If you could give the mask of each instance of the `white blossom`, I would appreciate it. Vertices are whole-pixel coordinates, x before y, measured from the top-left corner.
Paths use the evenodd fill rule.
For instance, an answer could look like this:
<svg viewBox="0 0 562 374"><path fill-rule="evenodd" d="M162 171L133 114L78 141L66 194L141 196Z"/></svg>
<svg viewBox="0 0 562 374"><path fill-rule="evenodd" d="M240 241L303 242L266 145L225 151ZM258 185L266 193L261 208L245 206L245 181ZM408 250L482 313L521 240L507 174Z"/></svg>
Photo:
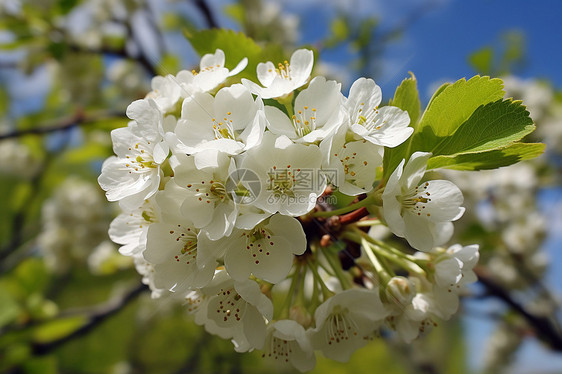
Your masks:
<svg viewBox="0 0 562 374"><path fill-rule="evenodd" d="M382 97L381 89L373 80L365 78L360 78L352 84L346 106L349 115L350 127L351 131L360 137L374 144L389 147L396 147L405 141L413 132L413 128L408 126L410 121L408 113L396 107L390 106L379 107Z"/></svg>
<svg viewBox="0 0 562 374"><path fill-rule="evenodd" d="M230 236L213 243L217 251L224 251L224 261L226 269L232 278L236 280L244 280L252 274L257 277L272 283L276 283L284 279L292 266L294 255L302 255L306 249L306 237L301 224L296 218L275 214L250 230L235 230Z"/></svg>
<svg viewBox="0 0 562 374"><path fill-rule="evenodd" d="M327 300L317 308L314 316L316 327L307 332L314 348L320 350L325 356L340 362L346 362L355 350L365 345L371 337L375 334L389 312L385 309L379 297L378 288L373 290L351 289L340 292Z"/></svg>
<svg viewBox="0 0 562 374"><path fill-rule="evenodd" d="M315 77L310 83L307 88L300 92L295 101L294 112L290 118L278 108L271 106L266 106L265 110L268 123L268 129L277 135L285 135L296 142L305 143L313 143L323 139L338 128L343 122L343 105L342 107L343 96L340 91L341 85L333 81L328 81L323 77Z"/></svg>
<svg viewBox="0 0 562 374"><path fill-rule="evenodd" d="M258 79L263 86L262 87L253 82L246 79L242 79L242 83L254 93L264 99L282 97L290 94L296 89L302 86L307 82L312 70L314 57L312 51L304 49L299 49L293 53L289 62L279 63L277 67L271 62L259 63L257 67L257 73Z"/></svg>
<svg viewBox="0 0 562 374"><path fill-rule="evenodd" d="M384 217L389 227L395 235L406 238L409 244L416 249L423 251L429 251L436 246L445 243L452 235L453 227L451 222L461 217L465 209L459 206L463 203L462 193L453 183L445 180L429 181L418 185L425 173L427 161L431 155L430 153L414 152L405 168L403 160L391 175L388 181L382 196L383 201Z"/></svg>
<svg viewBox="0 0 562 374"><path fill-rule="evenodd" d="M197 93L190 99L186 99L183 104L181 117L178 121L175 132L167 135L167 139L176 146L178 150L187 154L194 154L208 149L218 150L233 155L240 153L254 147L260 143L266 124L263 109L263 104L260 98L254 100L250 92L243 85L237 84L230 87L222 88L214 97L207 93Z"/></svg>
<svg viewBox="0 0 562 374"><path fill-rule="evenodd" d="M267 327L267 335L263 350L263 357L270 357L281 363L284 362L289 363L302 372L305 372L313 369L316 363L314 351L303 327L293 320L280 320L269 324Z"/></svg>
<svg viewBox="0 0 562 374"><path fill-rule="evenodd" d="M259 178L261 182L261 191L252 205L272 214L278 212L285 215L298 216L305 214L314 208L317 199L324 191L326 184L324 176L320 173L321 163L321 153L318 147L314 145L294 144L285 136L278 137L267 131L260 145L248 151L240 167L252 170Z"/></svg>

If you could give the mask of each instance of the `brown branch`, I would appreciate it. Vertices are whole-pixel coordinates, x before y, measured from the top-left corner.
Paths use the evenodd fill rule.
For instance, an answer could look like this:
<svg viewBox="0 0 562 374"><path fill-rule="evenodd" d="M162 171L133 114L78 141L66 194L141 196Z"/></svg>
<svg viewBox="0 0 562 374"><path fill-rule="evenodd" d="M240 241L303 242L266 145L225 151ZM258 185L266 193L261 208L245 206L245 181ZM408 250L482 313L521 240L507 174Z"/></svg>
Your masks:
<svg viewBox="0 0 562 374"><path fill-rule="evenodd" d="M217 22L215 17L211 9L208 5L205 0L194 0L194 4L200 11L203 15L209 28L219 28L218 22Z"/></svg>
<svg viewBox="0 0 562 374"><path fill-rule="evenodd" d="M69 47L71 51L92 54L99 54L133 60L138 62L151 76L156 76L158 74L154 65L140 50L138 56L134 56L129 53L125 48L114 49L114 48L103 47L98 49L89 48L74 44L70 44Z"/></svg>
<svg viewBox="0 0 562 374"><path fill-rule="evenodd" d="M96 307L91 310L86 323L68 335L48 343L38 343L32 344L32 350L35 355L43 355L51 353L52 351L74 339L84 336L90 332L96 327L112 316L116 314L131 302L136 299L139 295L149 288L144 284L139 284L138 286L132 289L119 299L110 301L107 303Z"/></svg>
<svg viewBox="0 0 562 374"><path fill-rule="evenodd" d="M340 224L343 225L350 224L358 221L362 218L367 216L370 214L366 207L362 207L354 211L340 216Z"/></svg>
<svg viewBox="0 0 562 374"><path fill-rule="evenodd" d="M16 138L28 135L43 135L55 132L68 130L80 125L95 123L100 120L119 117L124 118L125 114L120 112L107 112L105 111L100 114L91 114L87 116L82 110L77 110L75 114L68 118L62 119L46 125L27 129L17 130L2 134L0 134L0 140L12 138Z"/></svg>
<svg viewBox="0 0 562 374"><path fill-rule="evenodd" d="M505 303L512 309L522 316L526 321L534 330L538 337L544 342L548 344L550 348L556 351L562 352L562 337L561 333L552 322L550 319L535 315L526 310L524 306L515 301L507 291L497 283L493 279L490 275L487 270L481 267L476 267L474 270L478 277L480 283L486 287L488 294L501 300Z"/></svg>

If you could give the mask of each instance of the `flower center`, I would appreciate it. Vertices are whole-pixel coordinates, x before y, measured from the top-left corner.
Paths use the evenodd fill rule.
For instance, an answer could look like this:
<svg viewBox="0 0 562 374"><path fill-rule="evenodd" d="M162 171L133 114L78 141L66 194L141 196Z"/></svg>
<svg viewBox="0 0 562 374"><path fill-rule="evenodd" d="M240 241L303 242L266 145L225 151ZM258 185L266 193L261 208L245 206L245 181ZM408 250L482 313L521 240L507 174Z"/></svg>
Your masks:
<svg viewBox="0 0 562 374"><path fill-rule="evenodd" d="M293 189L293 187L296 183L296 179L294 174L291 170L289 165L285 168L278 168L275 164L268 173L269 179L269 184L266 190L272 191L273 195L277 197L284 195L291 197L295 196ZM297 172L301 170L298 168Z"/></svg>
<svg viewBox="0 0 562 374"><path fill-rule="evenodd" d="M278 76L285 80L292 80L291 74L291 70L289 62L286 60L282 63L278 63L278 67L275 70Z"/></svg>
<svg viewBox="0 0 562 374"><path fill-rule="evenodd" d="M298 136L302 137L306 135L316 129L316 108L312 108L310 112L308 110L308 106L304 106L303 110L298 110L298 112L292 116L293 125Z"/></svg>
<svg viewBox="0 0 562 374"><path fill-rule="evenodd" d="M326 331L326 340L328 345L345 341L350 338L358 335L358 328L354 321L348 316L348 311L345 307L343 310L340 306L336 306L326 322L327 326Z"/></svg>
<svg viewBox="0 0 562 374"><path fill-rule="evenodd" d="M255 264L257 265L260 263L260 259L264 256L269 256L271 247L275 245L274 239L272 239L271 233L267 230L261 227L257 227L252 231L241 235L246 237L246 249L251 255L254 259Z"/></svg>
<svg viewBox="0 0 562 374"><path fill-rule="evenodd" d="M125 165L128 170L129 174L134 173L141 173L145 172L149 169L157 168L159 166L154 162L152 154L152 148L149 141L145 142L147 143L141 141L132 146L128 148L131 154L127 155L126 154L127 162Z"/></svg>
<svg viewBox="0 0 562 374"><path fill-rule="evenodd" d="M246 301L232 288L221 288L217 295L209 306L209 317L211 317L211 313L215 312L214 320L218 325L226 327L227 326L231 326L236 323L241 321L247 305Z"/></svg>
<svg viewBox="0 0 562 374"><path fill-rule="evenodd" d="M232 113L229 111L223 119L218 121L216 118L212 118L212 126L215 138L215 140L220 139L229 139L236 140L236 134L233 127L233 122L230 118Z"/></svg>
<svg viewBox="0 0 562 374"><path fill-rule="evenodd" d="M198 311L200 307L203 300L203 295L198 291L191 291L185 296L185 300L187 307L188 313L192 314Z"/></svg>
<svg viewBox="0 0 562 374"><path fill-rule="evenodd" d="M275 337L272 337L269 345L264 348L265 353L261 356L263 357L267 356L276 359L282 359L286 362L290 361L289 360L289 356L292 352L292 345L293 341L289 341Z"/></svg>
<svg viewBox="0 0 562 374"><path fill-rule="evenodd" d="M181 244L180 249L180 253L174 256L174 260L177 262L185 261L186 265L194 264L197 256L197 233L191 227L184 228L183 229L181 225L177 225L180 230L170 230L170 235L175 235L176 239L175 240Z"/></svg>
<svg viewBox="0 0 562 374"><path fill-rule="evenodd" d="M223 67L219 64L214 65L208 66L202 69L198 72L196 70L192 70L191 72L193 75L194 76L198 75L200 73L207 72L211 72L217 69Z"/></svg>
<svg viewBox="0 0 562 374"><path fill-rule="evenodd" d="M346 143L342 148L342 150L338 153L334 153L334 156L338 158L342 165L346 181L353 184L357 184L359 176L357 174L361 168L367 167L368 162L365 158L362 162L358 157L357 152L351 152L348 148ZM363 188L367 186L362 185L358 186ZM363 143L367 142L364 139Z"/></svg>
<svg viewBox="0 0 562 374"><path fill-rule="evenodd" d="M356 114L356 118L354 122L365 127L368 131L372 132L381 129L385 122L380 123L380 121L377 121L379 111L377 107L373 108L369 108L365 109L364 106L365 104L362 102Z"/></svg>
<svg viewBox="0 0 562 374"><path fill-rule="evenodd" d="M425 182L425 183L416 187L412 189L401 197L402 208L411 212L419 216L423 215L427 204L431 202L430 193L426 191L429 186L429 182ZM428 217L432 215L429 212L424 214Z"/></svg>
<svg viewBox="0 0 562 374"><path fill-rule="evenodd" d="M186 185L189 191L195 192L195 196L200 202L204 202L210 204L212 201L216 203L224 201L227 196L227 191L225 186L222 182L213 180L206 181L202 181L199 183L193 184L191 183Z"/></svg>

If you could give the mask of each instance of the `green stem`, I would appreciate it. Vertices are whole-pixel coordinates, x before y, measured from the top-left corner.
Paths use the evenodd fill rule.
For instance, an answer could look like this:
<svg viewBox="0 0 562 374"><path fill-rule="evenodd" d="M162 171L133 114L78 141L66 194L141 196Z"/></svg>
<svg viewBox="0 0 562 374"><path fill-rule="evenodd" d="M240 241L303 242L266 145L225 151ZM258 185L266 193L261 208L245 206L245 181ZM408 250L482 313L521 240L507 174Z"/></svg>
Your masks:
<svg viewBox="0 0 562 374"><path fill-rule="evenodd" d="M277 318L278 319L288 318L289 314L289 310L294 294L298 282L300 285L300 265L297 265L295 270L291 277L291 284L289 289L285 300L282 306L279 311Z"/></svg>
<svg viewBox="0 0 562 374"><path fill-rule="evenodd" d="M367 256L373 265L377 273L383 284L387 284L391 277L387 270L386 270L373 251L372 246L368 241L361 237L363 247Z"/></svg>
<svg viewBox="0 0 562 374"><path fill-rule="evenodd" d="M341 285L343 289L347 289L351 288L351 284L344 274L339 261L339 258L336 258L337 254L328 250L322 252L328 263L333 270Z"/></svg>
<svg viewBox="0 0 562 374"><path fill-rule="evenodd" d="M290 119L293 117L294 113L293 108L291 102L287 102L289 103L283 103L287 111L288 115Z"/></svg>
<svg viewBox="0 0 562 374"><path fill-rule="evenodd" d="M358 209L372 205L380 205L380 197L375 194L371 194L364 199L354 204L352 204L342 208L330 211L319 211L311 213L311 217L328 217L345 214Z"/></svg>
<svg viewBox="0 0 562 374"><path fill-rule="evenodd" d="M425 271L417 264L418 260L414 256L408 255L386 244L371 237L366 233L357 228L352 228L353 232L348 231L344 233L344 236L360 244L368 243L370 248L394 263L406 270L425 276Z"/></svg>
<svg viewBox="0 0 562 374"><path fill-rule="evenodd" d="M324 282L321 277L317 270L317 269L314 263L309 259L308 261L307 259L307 264L313 275L316 283L320 285L322 292L324 301L326 300L333 295L333 292L329 290L329 289Z"/></svg>
<svg viewBox="0 0 562 374"><path fill-rule="evenodd" d="M377 219L365 219L367 220L363 220L355 222L354 225L357 227L369 227L378 225L382 225L382 223Z"/></svg>

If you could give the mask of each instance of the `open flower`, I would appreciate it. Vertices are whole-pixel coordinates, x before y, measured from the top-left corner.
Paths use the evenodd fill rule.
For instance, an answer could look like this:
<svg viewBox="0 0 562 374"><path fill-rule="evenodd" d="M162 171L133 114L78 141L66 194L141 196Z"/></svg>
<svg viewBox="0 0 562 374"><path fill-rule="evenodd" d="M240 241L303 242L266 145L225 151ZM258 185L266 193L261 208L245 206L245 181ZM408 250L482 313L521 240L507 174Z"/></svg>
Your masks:
<svg viewBox="0 0 562 374"><path fill-rule="evenodd" d="M145 259L154 266L154 283L157 288L167 289L176 292L180 292L207 285L212 279L216 263L210 260L206 264L198 260L198 236L202 234L194 227L192 223L179 216L175 219L164 222L152 223L148 229L146 248L143 254Z"/></svg>
<svg viewBox="0 0 562 374"><path fill-rule="evenodd" d="M249 90L240 84L236 84L219 90L215 97L207 93L197 93L190 99L186 99L183 104L181 118L178 122L174 133L169 133L167 138L178 150L187 154L194 154L206 150L213 149L233 155L238 154L259 144L265 128L265 119L262 102L259 98L254 100Z"/></svg>
<svg viewBox="0 0 562 374"><path fill-rule="evenodd" d="M248 278L251 274L272 283L276 283L284 279L292 266L294 255L301 255L306 249L306 236L300 223L296 218L276 214L259 224L251 230L234 230L230 236L211 243L208 247L214 248L216 258L224 253L224 261L226 269L232 278L240 281Z"/></svg>
<svg viewBox="0 0 562 374"><path fill-rule="evenodd" d="M129 256L134 256L142 253L145 247L146 241L146 236L148 228L152 223L159 221L160 214L158 206L154 198L144 200L144 203L139 207L130 211L128 210L118 216L111 222L108 233L111 240L116 243L122 245L118 250L122 255Z"/></svg>
<svg viewBox="0 0 562 374"><path fill-rule="evenodd" d="M204 325L207 331L225 338L232 338L236 352L243 352L252 349L262 349L266 336L266 320L271 320L273 313L273 305L270 299L261 292L258 284L252 280L245 280L241 282L235 282L223 271L218 271L209 285L199 290L196 303L197 305L195 319L196 323Z"/></svg>
<svg viewBox="0 0 562 374"><path fill-rule="evenodd" d="M231 72L225 66L225 54L221 49L217 49L214 54L206 54L200 59L200 72L184 70L178 73L176 77L168 76L182 87L181 94L184 97L188 97L197 92L208 92L214 89L226 80L228 77L236 75L246 67L248 62L247 58L243 58Z"/></svg>
<svg viewBox="0 0 562 374"><path fill-rule="evenodd" d="M279 63L277 67L271 62L259 63L257 67L257 71L258 79L264 88L246 79L242 79L242 83L255 94L265 99L282 97L289 94L306 83L312 70L314 57L312 51L304 49L299 49L292 54L290 62Z"/></svg>
<svg viewBox="0 0 562 374"><path fill-rule="evenodd" d="M97 183L106 191L106 196L109 201L121 201L122 206L128 209L134 209L142 205L143 201L156 193L160 182L160 166L167 158L169 151L168 145L163 139L163 133L169 128L174 125L172 116L164 118L157 105L152 99L143 99L131 103L127 109L127 114L132 120L126 128L118 128L111 132L114 151L117 157L113 156L106 159L102 166L102 171Z"/></svg>
<svg viewBox="0 0 562 374"><path fill-rule="evenodd" d="M174 155L172 159L175 176L168 184L176 184L182 188L183 193L177 195L176 205L180 207L181 215L191 220L198 229L203 229L211 239L216 240L230 234L234 226L237 215L237 208L226 188L226 181L230 172L235 168L233 160L225 154L220 152L210 151L201 153L205 156L197 159L193 156L187 156L180 154Z"/></svg>
<svg viewBox="0 0 562 374"><path fill-rule="evenodd" d="M272 214L278 212L285 215L298 216L305 214L314 208L317 199L324 191L326 184L324 176L320 173L321 159L321 153L318 147L314 145L295 144L286 136L276 137L270 132L266 132L260 145L248 151L242 163L242 168L251 170L259 177L261 184L260 192L252 205Z"/></svg>
<svg viewBox="0 0 562 374"><path fill-rule="evenodd" d="M465 210L461 205L464 197L458 187L449 181L443 180L429 181L418 185L425 173L427 161L432 154L421 152L414 152L405 168L403 160L391 175L382 196L384 213L384 217L389 227L394 234L400 237L404 237L413 248L426 252L437 246L447 242L453 233L453 226L451 222L460 218Z"/></svg>
<svg viewBox="0 0 562 374"><path fill-rule="evenodd" d="M374 144L389 147L396 147L405 141L413 132L413 128L408 126L410 121L408 113L396 107L390 106L378 107L382 98L381 88L371 79L364 78L360 78L355 81L350 89L349 96L347 100L346 107L349 114L350 128L356 135Z"/></svg>
<svg viewBox="0 0 562 374"><path fill-rule="evenodd" d="M346 141L347 133L346 127L342 126L332 135L321 142L320 147L323 159L323 169L328 170L335 171L335 175L330 182L337 187L343 193L351 196L371 192L376 178L376 171L378 167L382 166L383 158L383 147L371 143L364 139L352 141Z"/></svg>
<svg viewBox="0 0 562 374"><path fill-rule="evenodd" d="M365 345L371 337L375 334L389 312L381 302L377 288L373 290L357 289L351 289L343 291L330 298L317 308L315 314L316 327L308 332L310 338L314 348L319 349L325 356L340 362L346 362L355 350Z"/></svg>
<svg viewBox="0 0 562 374"><path fill-rule="evenodd" d="M314 368L316 361L315 355L311 345L303 327L295 321L291 320L280 320L269 324L267 327L267 337L263 349L263 353L262 357L270 357L278 361L289 363L302 372L308 371Z"/></svg>
<svg viewBox="0 0 562 374"><path fill-rule="evenodd" d="M296 142L307 143L312 143L323 139L338 128L337 127L343 123L343 108L342 103L344 98L340 91L341 85L333 81L328 81L323 77L315 77L306 89L299 93L295 101L294 109L294 113L291 118L277 108L272 106L266 106L265 109L269 130L278 135L285 135Z"/></svg>

